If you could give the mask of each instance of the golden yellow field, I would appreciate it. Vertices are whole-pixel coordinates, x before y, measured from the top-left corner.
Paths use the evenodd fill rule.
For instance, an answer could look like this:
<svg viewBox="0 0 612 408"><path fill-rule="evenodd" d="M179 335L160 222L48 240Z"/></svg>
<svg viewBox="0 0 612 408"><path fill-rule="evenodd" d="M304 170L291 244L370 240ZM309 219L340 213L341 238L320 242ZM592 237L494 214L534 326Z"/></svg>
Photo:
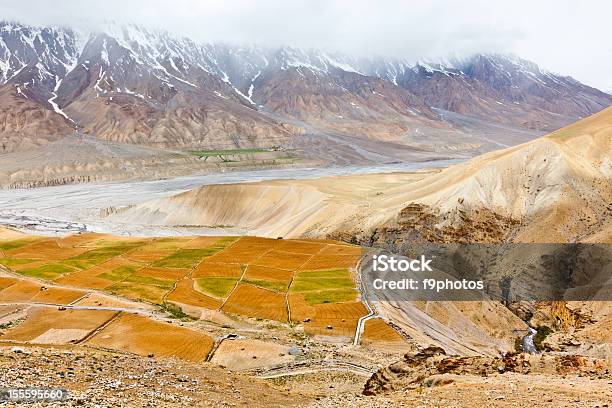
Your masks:
<svg viewBox="0 0 612 408"><path fill-rule="evenodd" d="M28 310L26 320L17 326L7 331L0 339L3 341L18 341L43 344L59 344L80 341L91 332L106 322L118 313L114 311L100 310L58 310L57 308L39 307L33 307Z"/></svg>
<svg viewBox="0 0 612 408"><path fill-rule="evenodd" d="M231 295L223 307L222 310L227 312L266 319L272 320L283 321L287 321L287 313L285 307L285 295L281 293L277 293L273 291L260 288L247 284L240 284L236 290Z"/></svg>
<svg viewBox="0 0 612 408"><path fill-rule="evenodd" d="M152 320L135 314L122 313L107 326L86 341L87 345L125 351L144 356L150 355L159 356L171 356L192 361L203 361L211 350L213 343L212 339L208 336L193 330Z"/></svg>
<svg viewBox="0 0 612 408"><path fill-rule="evenodd" d="M383 320L379 318L373 318L375 319L370 319L365 322L364 329L361 339L361 343L365 345L371 344L375 344L380 342L401 344L406 342L402 336L391 327Z"/></svg>
<svg viewBox="0 0 612 408"><path fill-rule="evenodd" d="M368 313L357 297L358 293L351 271L363 253L360 247L332 241L282 240L252 237L198 237L152 238L115 237L108 235L87 233L63 237L31 237L19 235L0 240L0 265L29 279L17 282L7 278L0 278L0 302L27 302L52 305L70 304L85 296L88 290L100 290L118 297L119 302L136 301L162 306L170 303L187 307L194 317L197 310L215 310L243 316L287 322L303 322L306 333L350 337L359 318ZM46 281L50 287L40 289Z"/></svg>

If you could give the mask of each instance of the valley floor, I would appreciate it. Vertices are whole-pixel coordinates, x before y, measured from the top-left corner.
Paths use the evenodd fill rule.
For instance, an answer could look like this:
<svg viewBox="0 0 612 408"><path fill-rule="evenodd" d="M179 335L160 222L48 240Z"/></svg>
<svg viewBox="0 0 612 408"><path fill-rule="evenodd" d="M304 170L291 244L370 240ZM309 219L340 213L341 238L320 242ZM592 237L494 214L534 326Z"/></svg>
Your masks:
<svg viewBox="0 0 612 408"><path fill-rule="evenodd" d="M424 162L352 167L301 168L227 172L192 176L175 177L156 181L132 181L76 184L33 188L0 190L0 223L40 233L67 233L81 231L105 232L119 234L154 236L163 235L199 235L245 234L244 228L220 228L212 224L195 225L191 222L181 223L191 227L183 228L178 225L165 225L159 222L114 222L112 217L105 217L116 210L125 209L152 200L171 196L204 185L222 185L261 182L276 182L289 186L320 186L326 191L333 191L335 187L344 185L367 190L352 192L353 200L357 202L369 194L367 189L373 194L392 185L398 187L407 180L413 180L425 172L459 162L459 160L445 160Z"/></svg>

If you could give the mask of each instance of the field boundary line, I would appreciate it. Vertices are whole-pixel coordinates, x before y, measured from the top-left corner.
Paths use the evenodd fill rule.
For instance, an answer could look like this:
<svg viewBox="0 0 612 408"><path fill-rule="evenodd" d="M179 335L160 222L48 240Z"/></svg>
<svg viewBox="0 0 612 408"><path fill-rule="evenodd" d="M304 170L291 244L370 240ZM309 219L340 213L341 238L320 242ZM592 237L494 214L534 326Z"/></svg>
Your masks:
<svg viewBox="0 0 612 408"><path fill-rule="evenodd" d="M267 250L267 251L260 255L251 262L247 264L242 264L240 265L245 265L245 267L233 288L232 289L227 295L227 296L223 302L223 304L216 310L221 310L225 305L229 299L236 290L242 281L246 272L250 265L251 265L260 258L261 258L265 255L274 250L274 248L271 248ZM236 242L240 241L241 237L236 240ZM260 266L262 265L257 265Z"/></svg>
<svg viewBox="0 0 612 408"><path fill-rule="evenodd" d="M180 281L185 279L189 279L193 280L193 272L203 263L207 260L210 256L203 258L196 264L190 268L188 270L181 278L174 280L174 283L172 289L165 293L161 300L163 304L167 303L167 299L176 289ZM242 237L238 237L238 238L231 243L231 244L219 251L214 253L212 256L216 254L224 251L228 249L241 240ZM191 242L200 237L196 236L197 237L187 242ZM223 238L221 237L211 245L212 245ZM181 268L173 268L176 269L183 269ZM179 251L177 249L174 253ZM166 269L172 269L171 267Z"/></svg>
<svg viewBox="0 0 612 408"><path fill-rule="evenodd" d="M237 281L232 289L225 298L222 303L217 310L221 311L221 310L225 305L231 296L237 288L241 282L250 264L246 264L243 270L241 275Z"/></svg>
<svg viewBox="0 0 612 408"><path fill-rule="evenodd" d="M273 250L275 248L271 248L263 253L252 262L247 264L243 264L245 265L245 267L240 277L230 292L224 300L222 304L217 310L221 311L221 310L225 305L231 296L235 291L243 279L249 266L259 259L267 254Z"/></svg>
<svg viewBox="0 0 612 408"><path fill-rule="evenodd" d="M134 262L127 258L122 258L127 254L135 251L145 244L139 246L135 246L135 247L125 252L113 257L108 259L97 265L84 269L80 269L70 266L69 267L73 269L72 271L61 275L60 278L64 278L76 273L82 272L98 267L100 267L116 259L120 258L124 260L130 262ZM83 253L86 253L100 248L95 247L87 251ZM82 247L77 245L72 248L78 247L81 248L90 248L88 247ZM69 259L62 260L60 261L65 261Z"/></svg>
<svg viewBox="0 0 612 408"><path fill-rule="evenodd" d="M325 248L330 244L326 244L322 246L319 250L311 254L309 258L303 263L299 267L292 271L292 276L286 291L285 296L285 303L287 314L287 320L290 325L291 322L291 311L288 298L289 298L289 294L291 286L295 278L295 276L302 267L312 260L312 258L321 252Z"/></svg>
<svg viewBox="0 0 612 408"><path fill-rule="evenodd" d="M67 305L71 306L74 305L81 300L87 297L89 297L90 293L91 292L84 292L86 293L82 296L78 298L67 304Z"/></svg>
<svg viewBox="0 0 612 408"><path fill-rule="evenodd" d="M72 289L73 290L85 291L90 295L96 295L117 300L130 304L136 304L142 307L142 309L135 307L131 308L96 306L89 306L43 303L30 302L30 299L23 301L11 301L6 303L0 299L0 304L14 304L39 305L53 307L64 306L68 308L92 310L117 310L129 312L130 313L143 314L153 317L152 310L155 310L153 305L143 302L138 302L131 299L104 291L99 289L85 288L72 285L59 284L53 281L47 281L37 278L21 274L6 267L0 264L0 270L10 277L16 278L19 281L26 281L50 288ZM16 282L1 290L6 289L18 283ZM151 310L146 307L153 307Z"/></svg>
<svg viewBox="0 0 612 408"><path fill-rule="evenodd" d="M84 337L81 339L75 342L74 344L78 344L83 343L90 340L90 339L94 337L105 328L118 318L118 317L122 312L118 311L105 322L103 323L95 329L93 330Z"/></svg>
<svg viewBox="0 0 612 408"><path fill-rule="evenodd" d="M205 362L210 362L214 356L214 355L220 346L223 341L226 340L226 337L223 337L218 341L213 342L213 345L205 360Z"/></svg>

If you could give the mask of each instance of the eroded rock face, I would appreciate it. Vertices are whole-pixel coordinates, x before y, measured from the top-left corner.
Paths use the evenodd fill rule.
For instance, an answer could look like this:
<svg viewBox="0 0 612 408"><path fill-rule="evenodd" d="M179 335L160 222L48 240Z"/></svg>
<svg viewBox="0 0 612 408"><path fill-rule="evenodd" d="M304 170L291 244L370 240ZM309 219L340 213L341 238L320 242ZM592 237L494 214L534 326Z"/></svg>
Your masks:
<svg viewBox="0 0 612 408"><path fill-rule="evenodd" d="M588 376L602 378L610 378L611 363L605 359L568 354L564 355L536 355L507 353L503 356L495 357L476 356L472 357L448 356L442 348L430 346L415 354L407 354L400 360L378 371L366 382L363 395L377 395L399 390L412 389L424 386L428 387L448 384L465 375L478 376L485 376L502 375L506 373L552 375L571 375Z"/></svg>
<svg viewBox="0 0 612 408"><path fill-rule="evenodd" d="M500 214L485 208L463 208L460 204L450 212L442 213L438 210L427 205L416 203L411 203L400 211L395 224L382 227L374 233L373 241L377 244L384 244L399 247L403 241L415 241L441 243L494 243L503 242L513 229L520 225L520 221Z"/></svg>
<svg viewBox="0 0 612 408"><path fill-rule="evenodd" d="M66 119L29 98L24 98L19 87L0 87L0 154L7 153L17 150L31 150L41 145L55 141L64 136L74 133L74 129Z"/></svg>
<svg viewBox="0 0 612 408"><path fill-rule="evenodd" d="M366 383L363 391L364 395L375 395L395 390L417 388L421 386L433 384L442 384L446 381L428 381L431 377L446 374L462 375L466 374L487 376L496 373L512 372L523 373L528 373L531 367L529 362L525 359L525 355L516 355L508 353L505 357L486 357L482 356L472 357L448 356L441 347L430 346L415 354L406 354L404 358L376 372Z"/></svg>

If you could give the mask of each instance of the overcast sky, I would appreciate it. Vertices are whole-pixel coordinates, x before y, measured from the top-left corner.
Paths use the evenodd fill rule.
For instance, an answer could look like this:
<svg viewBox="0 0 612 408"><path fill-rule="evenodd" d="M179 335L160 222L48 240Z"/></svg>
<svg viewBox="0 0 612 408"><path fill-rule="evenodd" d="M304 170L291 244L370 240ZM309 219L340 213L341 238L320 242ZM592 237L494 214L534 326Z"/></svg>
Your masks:
<svg viewBox="0 0 612 408"><path fill-rule="evenodd" d="M441 56L477 52L511 52L530 60L551 71L572 76L590 85L612 91L612 1L538 0L485 1L475 0L450 1L434 0L407 1L395 0L224 0L0 0L0 17L38 25L48 24L77 26L81 29L97 28L105 20L129 21L212 42L221 41L232 43L259 43L265 45L287 45L309 48L319 48L359 55L378 55L415 59L435 59Z"/></svg>

